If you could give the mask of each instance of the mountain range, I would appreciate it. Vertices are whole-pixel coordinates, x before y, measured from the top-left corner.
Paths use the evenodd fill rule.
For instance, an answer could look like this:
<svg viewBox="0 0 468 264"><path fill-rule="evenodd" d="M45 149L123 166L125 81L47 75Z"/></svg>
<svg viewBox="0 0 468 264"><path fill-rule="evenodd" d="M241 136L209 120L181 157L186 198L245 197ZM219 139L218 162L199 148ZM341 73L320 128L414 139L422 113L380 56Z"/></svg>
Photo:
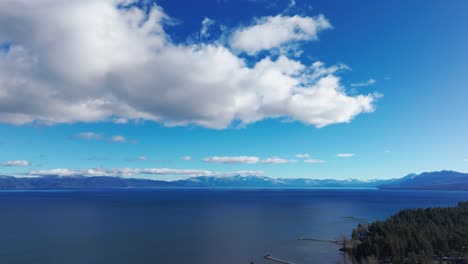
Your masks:
<svg viewBox="0 0 468 264"><path fill-rule="evenodd" d="M212 188L221 187L244 188L337 188L369 188L392 189L433 190L468 190L468 174L452 171L438 171L436 172L426 172L419 174L410 174L405 177L385 180L367 180L349 179L345 180L327 179L307 179L273 178L257 176L239 176L225 177L203 176L189 178L184 180L168 181L114 177L109 176L91 177L84 176L62 177L55 176L27 177L0 176L0 189L50 189L99 188L133 188L156 187L208 187Z"/></svg>
<svg viewBox="0 0 468 264"><path fill-rule="evenodd" d="M447 170L442 171L432 172L426 172L419 174L410 174L406 176L396 180L382 184L378 187L381 189L396 189L419 190L468 190L468 173L464 173L453 171Z"/></svg>

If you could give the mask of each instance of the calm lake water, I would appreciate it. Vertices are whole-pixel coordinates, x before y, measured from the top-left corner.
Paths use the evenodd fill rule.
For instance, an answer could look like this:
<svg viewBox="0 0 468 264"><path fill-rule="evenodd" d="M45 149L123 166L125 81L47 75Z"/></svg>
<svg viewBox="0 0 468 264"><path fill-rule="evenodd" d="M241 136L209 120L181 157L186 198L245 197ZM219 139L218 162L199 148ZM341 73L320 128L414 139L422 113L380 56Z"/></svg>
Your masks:
<svg viewBox="0 0 468 264"><path fill-rule="evenodd" d="M296 263L343 263L343 258L338 251L338 246L330 243L297 240L300 236L322 239L335 239L344 234L349 235L353 227L361 221L383 219L404 208L444 206L453 206L459 201L468 201L468 192L354 190L311 189L124 189L118 190L42 191L0 191L0 263L69 264L134 264L191 264L226 264L270 263L262 257L267 254Z"/></svg>

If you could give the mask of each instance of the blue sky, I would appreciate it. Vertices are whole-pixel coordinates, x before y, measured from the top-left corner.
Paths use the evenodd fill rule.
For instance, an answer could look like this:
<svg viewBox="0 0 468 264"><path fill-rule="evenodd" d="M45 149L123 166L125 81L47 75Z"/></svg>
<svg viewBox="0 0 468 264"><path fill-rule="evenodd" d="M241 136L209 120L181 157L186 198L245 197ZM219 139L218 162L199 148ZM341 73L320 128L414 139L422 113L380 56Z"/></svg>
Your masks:
<svg viewBox="0 0 468 264"><path fill-rule="evenodd" d="M128 5L122 1L71 1L67 4L52 0L22 5L10 0L0 4L0 24L9 26L0 28L0 173L40 175L106 174L172 180L200 174L205 175L257 174L275 177L338 178L390 178L403 176L409 173L447 169L468 172L468 74L468 32L467 1L339 1L194 1L162 0L149 4L144 1ZM51 7L60 10L48 16Z"/></svg>

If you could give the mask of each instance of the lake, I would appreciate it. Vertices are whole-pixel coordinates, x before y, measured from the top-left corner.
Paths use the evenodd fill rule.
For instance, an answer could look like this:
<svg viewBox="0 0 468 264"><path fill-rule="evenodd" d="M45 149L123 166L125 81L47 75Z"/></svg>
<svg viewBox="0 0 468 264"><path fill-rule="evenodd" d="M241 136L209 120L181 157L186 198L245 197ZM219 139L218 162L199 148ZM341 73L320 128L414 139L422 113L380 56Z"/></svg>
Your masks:
<svg viewBox="0 0 468 264"><path fill-rule="evenodd" d="M121 264L125 263L146 264L186 264L193 263L213 264L272 263L262 257L267 254L296 263L343 263L343 258L339 253L337 245L330 243L298 240L301 236L322 239L336 239L343 235L350 235L352 228L361 222L384 219L404 208L446 206L454 206L459 201L468 201L468 192L420 191L398 191L366 189L219 189L156 188L148 189L78 190L40 191L0 191L0 262L11 264L21 263L48 264Z"/></svg>

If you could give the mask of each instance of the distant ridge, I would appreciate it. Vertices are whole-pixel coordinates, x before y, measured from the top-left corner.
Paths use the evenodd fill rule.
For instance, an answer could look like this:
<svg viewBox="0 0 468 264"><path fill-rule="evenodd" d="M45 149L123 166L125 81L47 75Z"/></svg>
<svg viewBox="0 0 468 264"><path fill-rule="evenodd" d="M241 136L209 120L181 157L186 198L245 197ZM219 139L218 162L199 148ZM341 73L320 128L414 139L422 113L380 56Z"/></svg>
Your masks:
<svg viewBox="0 0 468 264"><path fill-rule="evenodd" d="M377 180L365 181L353 179L345 180L324 179L320 180L312 179L276 179L267 177L255 176L239 176L223 177L205 176L193 177L188 179L175 181L163 181L144 179L135 179L107 176L94 177L76 176L65 176L61 177L57 176L27 177L0 176L0 189L64 189L83 188L87 189L106 188L132 188L155 187L209 187L213 188L220 187L247 188L286 188L290 187L303 188L318 188L323 187L346 188L374 188L381 184L388 183L393 180Z"/></svg>
<svg viewBox="0 0 468 264"><path fill-rule="evenodd" d="M338 188L341 187L345 188L362 187L367 187L371 188L386 183L394 180L375 180L367 181L352 179L345 180L325 179L311 179L297 178L293 179L287 178L280 178L276 179L267 177L255 176L243 176L221 177L202 176L200 177L195 177L180 181L172 182L178 185L189 187L299 187L334 187Z"/></svg>
<svg viewBox="0 0 468 264"><path fill-rule="evenodd" d="M463 173L454 171L446 170L441 171L431 172L425 172L418 175L416 174L410 174L406 176L395 181L383 184L377 187L381 189L396 189L419 190L468 190L468 173Z"/></svg>
<svg viewBox="0 0 468 264"><path fill-rule="evenodd" d="M55 176L29 177L0 176L0 189L87 189L110 188L134 188L167 187L204 187L215 188L219 187L246 188L361 188L398 189L415 190L468 190L468 174L452 171L440 171L436 172L426 172L419 174L410 174L402 178L385 180L371 180L367 181L355 179L340 180L330 179L306 179L300 178L296 179L284 178L277 179L259 176L237 176L225 177L203 176L193 177L185 180L169 181L127 178L108 176L97 176L93 177L83 176Z"/></svg>
<svg viewBox="0 0 468 264"><path fill-rule="evenodd" d="M171 182L142 179L131 179L116 177L100 176L102 177L87 177L83 176L63 177L52 176L32 177L24 177L0 176L0 189L69 189L114 188L128 188L135 187L133 188L144 187L168 187L172 186Z"/></svg>

